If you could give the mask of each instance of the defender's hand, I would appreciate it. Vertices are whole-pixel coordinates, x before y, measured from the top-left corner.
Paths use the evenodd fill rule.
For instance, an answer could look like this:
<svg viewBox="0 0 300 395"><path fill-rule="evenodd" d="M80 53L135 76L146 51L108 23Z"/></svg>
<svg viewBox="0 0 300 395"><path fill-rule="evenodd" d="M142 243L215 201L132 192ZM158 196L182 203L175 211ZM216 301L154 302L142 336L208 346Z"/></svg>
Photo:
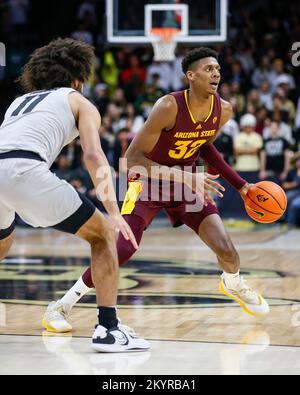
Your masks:
<svg viewBox="0 0 300 395"><path fill-rule="evenodd" d="M123 217L119 214L116 215L108 217L111 225L116 231L120 231L125 239L126 240L131 242L133 246L137 251L139 248L135 237L130 227Z"/></svg>

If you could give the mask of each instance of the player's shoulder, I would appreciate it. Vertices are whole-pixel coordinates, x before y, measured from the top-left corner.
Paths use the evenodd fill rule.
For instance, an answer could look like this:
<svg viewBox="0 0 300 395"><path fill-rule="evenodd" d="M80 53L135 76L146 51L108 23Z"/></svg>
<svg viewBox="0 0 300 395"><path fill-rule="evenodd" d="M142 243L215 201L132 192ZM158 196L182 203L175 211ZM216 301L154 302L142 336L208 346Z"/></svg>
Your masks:
<svg viewBox="0 0 300 395"><path fill-rule="evenodd" d="M77 119L78 119L79 114L88 114L92 115L97 118L101 119L100 114L97 108L90 100L85 97L84 96L84 95L77 91L74 91L70 93L69 97L69 101L71 109L76 120Z"/></svg>
<svg viewBox="0 0 300 395"><path fill-rule="evenodd" d="M85 107L92 108L96 108L96 106L80 92L73 90L75 91L70 92L69 98L71 105L74 105L80 107L84 106Z"/></svg>
<svg viewBox="0 0 300 395"><path fill-rule="evenodd" d="M175 109L177 109L177 102L174 96L170 94L168 94L157 100L156 105L162 108L170 110Z"/></svg>
<svg viewBox="0 0 300 395"><path fill-rule="evenodd" d="M178 111L178 107L176 99L172 95L168 94L160 98L156 103L153 109L155 115L160 114L165 117L165 116L169 119L173 117L176 117Z"/></svg>

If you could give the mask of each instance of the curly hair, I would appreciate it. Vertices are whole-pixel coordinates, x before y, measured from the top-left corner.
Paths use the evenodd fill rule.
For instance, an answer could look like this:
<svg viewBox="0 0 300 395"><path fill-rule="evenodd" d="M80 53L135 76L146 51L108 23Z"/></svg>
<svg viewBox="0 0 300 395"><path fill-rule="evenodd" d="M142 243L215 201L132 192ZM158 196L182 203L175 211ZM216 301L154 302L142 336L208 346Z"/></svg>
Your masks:
<svg viewBox="0 0 300 395"><path fill-rule="evenodd" d="M31 56L28 62L24 67L23 72L19 79L17 80L25 91L28 92L39 90L44 90L62 87L70 87L73 81L78 80L83 83L89 78L94 60L95 56L93 47L83 42L68 38L63 39L59 38L52 41L46 46L36 49Z"/></svg>
<svg viewBox="0 0 300 395"><path fill-rule="evenodd" d="M182 69L185 75L190 69L191 71L191 66L196 62L204 58L212 57L216 59L218 59L218 53L212 49L204 47L200 47L192 50L185 56L182 62Z"/></svg>

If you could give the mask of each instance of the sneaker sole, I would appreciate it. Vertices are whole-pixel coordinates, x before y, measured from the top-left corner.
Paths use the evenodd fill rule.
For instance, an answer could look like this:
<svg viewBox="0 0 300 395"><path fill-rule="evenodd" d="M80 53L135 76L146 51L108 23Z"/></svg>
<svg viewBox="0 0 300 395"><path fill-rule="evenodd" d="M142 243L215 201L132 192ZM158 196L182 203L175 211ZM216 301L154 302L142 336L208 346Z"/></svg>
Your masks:
<svg viewBox="0 0 300 395"><path fill-rule="evenodd" d="M72 331L72 327L71 326L67 329L63 330L58 330L51 326L49 322L43 319L42 322L42 327L48 331L54 333L67 333Z"/></svg>
<svg viewBox="0 0 300 395"><path fill-rule="evenodd" d="M246 313L252 316L257 317L261 317L265 316L269 314L269 311L265 313L258 313L251 311L241 299L237 298L233 295L226 291L224 287L223 283L221 280L219 287L220 293L237 302L243 309ZM263 298L259 295L259 296L261 299Z"/></svg>
<svg viewBox="0 0 300 395"><path fill-rule="evenodd" d="M150 350L150 347L144 348L139 347L133 348L135 347L130 348L126 348L126 346L116 345L106 345L108 346L102 345L92 344L92 349L97 352L100 353L129 353L146 352Z"/></svg>

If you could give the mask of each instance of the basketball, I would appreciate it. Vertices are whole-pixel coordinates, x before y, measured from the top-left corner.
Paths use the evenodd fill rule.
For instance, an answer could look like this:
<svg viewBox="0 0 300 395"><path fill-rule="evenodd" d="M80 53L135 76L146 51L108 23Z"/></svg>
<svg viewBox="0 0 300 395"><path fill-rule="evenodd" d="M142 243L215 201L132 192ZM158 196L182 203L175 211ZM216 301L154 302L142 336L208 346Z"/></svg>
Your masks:
<svg viewBox="0 0 300 395"><path fill-rule="evenodd" d="M263 181L256 184L249 190L247 195L245 199L245 207L248 214L254 221L261 223L272 223L278 221L282 217L286 210L287 206L287 199L286 195L284 191L280 186L275 183L267 181Z"/></svg>

